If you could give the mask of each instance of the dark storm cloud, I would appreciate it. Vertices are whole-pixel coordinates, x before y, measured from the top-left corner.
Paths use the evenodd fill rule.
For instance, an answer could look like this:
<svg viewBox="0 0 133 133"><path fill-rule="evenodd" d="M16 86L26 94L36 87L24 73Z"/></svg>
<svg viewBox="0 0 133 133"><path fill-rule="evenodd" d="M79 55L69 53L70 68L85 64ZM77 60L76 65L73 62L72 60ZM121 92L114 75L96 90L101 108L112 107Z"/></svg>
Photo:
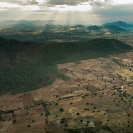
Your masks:
<svg viewBox="0 0 133 133"><path fill-rule="evenodd" d="M0 0L0 2L4 2L17 4L22 5L30 5L34 4L42 6L41 5L49 6L64 5L74 6L87 2L85 3L90 3L88 4L93 5L102 6L103 4L111 2L113 0Z"/></svg>
<svg viewBox="0 0 133 133"><path fill-rule="evenodd" d="M111 2L113 0L103 0L105 1L99 0L48 0L47 3L53 5L73 5L71 6L76 5L86 2L90 3L91 5L95 4L93 5L97 5L101 6L103 4Z"/></svg>
<svg viewBox="0 0 133 133"><path fill-rule="evenodd" d="M84 2L89 2L86 0L48 0L47 3L53 5L76 5L80 4Z"/></svg>
<svg viewBox="0 0 133 133"><path fill-rule="evenodd" d="M35 0L31 0L30 3L31 4L37 4L39 3Z"/></svg>
<svg viewBox="0 0 133 133"><path fill-rule="evenodd" d="M119 6L117 5L113 6L109 6L105 8L101 8L101 9L95 7L94 9L93 9L96 14L100 14L106 16L118 16L119 17L120 16L133 15L133 7L132 9L133 5L133 4L129 4L127 5L123 5Z"/></svg>
<svg viewBox="0 0 133 133"><path fill-rule="evenodd" d="M36 0L0 0L0 2L4 2L12 4L17 4L22 5L20 4L24 5L22 4L26 5L33 4L38 4L40 3Z"/></svg>

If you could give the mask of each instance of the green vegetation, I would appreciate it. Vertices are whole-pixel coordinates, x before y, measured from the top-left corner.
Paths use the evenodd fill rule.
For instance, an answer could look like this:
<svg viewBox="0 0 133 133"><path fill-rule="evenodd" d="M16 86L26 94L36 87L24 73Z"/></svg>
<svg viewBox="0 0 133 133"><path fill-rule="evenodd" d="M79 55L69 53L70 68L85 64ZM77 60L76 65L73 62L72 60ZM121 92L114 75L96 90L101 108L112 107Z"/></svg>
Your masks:
<svg viewBox="0 0 133 133"><path fill-rule="evenodd" d="M27 127L30 127L30 125L27 125Z"/></svg>
<svg viewBox="0 0 133 133"><path fill-rule="evenodd" d="M95 25L94 26L90 26L86 28L89 30L100 30L101 28Z"/></svg>
<svg viewBox="0 0 133 133"><path fill-rule="evenodd" d="M65 110L62 108L60 108L60 112L63 112Z"/></svg>
<svg viewBox="0 0 133 133"><path fill-rule="evenodd" d="M126 30L122 28L118 27L120 26L112 25L105 25L104 28L106 28L114 33L121 32L125 32Z"/></svg>
<svg viewBox="0 0 133 133"><path fill-rule="evenodd" d="M122 78L123 77L119 74L116 74L118 78Z"/></svg>
<svg viewBox="0 0 133 133"><path fill-rule="evenodd" d="M2 117L0 115L0 121L2 121Z"/></svg>
<svg viewBox="0 0 133 133"><path fill-rule="evenodd" d="M69 127L65 128L66 132L69 133L82 133L80 132L85 133L96 133L100 132L101 127L102 123L103 122L98 121L95 121L95 127L88 127L88 124L86 124L86 127L84 128L78 128L80 127L75 128L71 128ZM80 120L81 124L83 121L84 120ZM86 122L88 123L90 122Z"/></svg>
<svg viewBox="0 0 133 133"><path fill-rule="evenodd" d="M102 129L112 132L111 128L107 125L103 125L102 127L101 125L101 129Z"/></svg>
<svg viewBox="0 0 133 133"><path fill-rule="evenodd" d="M18 66L20 67L12 68L1 69L0 78L1 82L0 87L3 92L5 91L5 92L9 91L13 93L17 93L22 91L26 91L30 90L35 89L42 86L42 85L44 86L50 84L54 81L54 76L50 73L52 72L48 72L46 67L44 65L44 69L42 65L39 65L36 63L25 61L27 62L23 62Z"/></svg>
<svg viewBox="0 0 133 133"><path fill-rule="evenodd" d="M122 63L118 60L117 59L113 59L113 62L120 66L125 67L126 67L126 65Z"/></svg>
<svg viewBox="0 0 133 133"><path fill-rule="evenodd" d="M95 123L95 129L98 133L99 132L102 124L102 122L98 121L93 122Z"/></svg>
<svg viewBox="0 0 133 133"><path fill-rule="evenodd" d="M16 122L16 120L12 120L14 121L11 123L15 124Z"/></svg>
<svg viewBox="0 0 133 133"><path fill-rule="evenodd" d="M117 40L113 39L95 39L88 42L71 43L39 44L27 42L21 42L14 40L8 40L0 38L0 63L1 61L0 70L0 87L1 91L0 92L1 94L9 92L13 93L17 93L31 90L43 87L50 84L55 81L56 78L61 78L64 80L70 79L69 78L62 74L57 70L57 64L69 62L73 62L77 61L82 60L93 58L103 57L107 56L111 54L117 54L123 52L129 51L132 49L131 46L125 44Z"/></svg>

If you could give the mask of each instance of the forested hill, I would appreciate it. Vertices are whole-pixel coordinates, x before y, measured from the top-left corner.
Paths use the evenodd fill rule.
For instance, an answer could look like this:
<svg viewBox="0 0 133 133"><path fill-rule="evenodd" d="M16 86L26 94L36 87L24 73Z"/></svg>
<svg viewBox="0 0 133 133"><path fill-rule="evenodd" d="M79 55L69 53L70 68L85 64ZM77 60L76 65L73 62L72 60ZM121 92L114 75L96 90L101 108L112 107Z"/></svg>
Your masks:
<svg viewBox="0 0 133 133"><path fill-rule="evenodd" d="M11 92L15 93L32 90L32 89L36 89L47 85L52 83L57 77L60 78L67 79L67 77L61 74L57 71L56 64L60 63L64 63L68 62L75 61L92 58L96 58L102 56L107 56L107 55L119 53L129 51L133 48L132 47L122 42L115 39L96 39L86 42L80 42L60 43L46 44L42 44L30 42L23 42L15 40L9 40L2 38L0 38L0 85L1 93Z"/></svg>

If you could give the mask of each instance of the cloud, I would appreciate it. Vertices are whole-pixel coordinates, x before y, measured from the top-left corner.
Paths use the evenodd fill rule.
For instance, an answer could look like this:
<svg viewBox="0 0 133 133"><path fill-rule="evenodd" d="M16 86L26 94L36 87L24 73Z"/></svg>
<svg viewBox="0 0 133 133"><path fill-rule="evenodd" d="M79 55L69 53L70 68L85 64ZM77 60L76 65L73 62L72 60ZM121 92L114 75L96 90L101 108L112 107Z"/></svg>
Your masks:
<svg viewBox="0 0 133 133"><path fill-rule="evenodd" d="M53 7L48 8L51 10L65 11L78 11L83 12L90 11L91 10L91 6L86 4L82 4L82 5L71 6L67 5L57 5Z"/></svg>
<svg viewBox="0 0 133 133"><path fill-rule="evenodd" d="M0 2L0 9L5 8L16 8L21 7L17 4L13 4L5 2Z"/></svg>
<svg viewBox="0 0 133 133"><path fill-rule="evenodd" d="M84 2L89 2L86 0L48 0L47 3L47 4L54 5L71 5L72 6L80 4Z"/></svg>
<svg viewBox="0 0 133 133"><path fill-rule="evenodd" d="M112 4L113 2L113 0L47 0L47 4L52 5L69 5L73 6L78 5L84 3L89 3L91 5L96 5L101 6L107 4ZM117 1L119 0L115 0Z"/></svg>
<svg viewBox="0 0 133 133"><path fill-rule="evenodd" d="M98 6L100 7L108 5L117 4L126 4L133 3L133 0L0 0L2 2L6 2L12 4L27 5L34 5L45 6L50 7L54 6L53 7L57 5L67 5L72 6L83 5L81 4L87 3L92 6Z"/></svg>
<svg viewBox="0 0 133 133"><path fill-rule="evenodd" d="M29 5L32 4L30 5L34 4L38 4L40 3L36 0L18 0L18 3L24 5Z"/></svg>
<svg viewBox="0 0 133 133"><path fill-rule="evenodd" d="M5 19L17 19L21 18L26 19L24 18L34 19L40 18L41 20L42 15L44 20L44 15L46 19L55 19L55 13L57 13L60 19L61 20L65 19L66 16L64 15L66 12L67 16L71 15L71 20L74 18L76 18L76 15L74 14L81 13L83 14L79 16L84 16L84 17L87 21L87 16L91 18L92 19L97 17L97 19L108 19L113 20L114 18L119 20L120 18L124 18L128 16L131 16L133 12L133 0L0 0L0 20ZM54 14L51 18L50 14ZM26 14L29 14L28 17L24 17L28 15ZM78 16L77 19L79 19ZM34 16L35 14L35 18Z"/></svg>

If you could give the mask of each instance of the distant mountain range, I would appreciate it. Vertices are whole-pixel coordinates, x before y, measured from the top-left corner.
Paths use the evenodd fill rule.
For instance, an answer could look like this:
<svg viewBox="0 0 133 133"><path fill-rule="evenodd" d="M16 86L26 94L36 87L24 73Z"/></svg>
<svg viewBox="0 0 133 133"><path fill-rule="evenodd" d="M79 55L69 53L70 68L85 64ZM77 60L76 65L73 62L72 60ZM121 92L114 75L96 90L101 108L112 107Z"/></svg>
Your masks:
<svg viewBox="0 0 133 133"><path fill-rule="evenodd" d="M102 29L98 26L94 25L95 26L88 26L87 29L90 30L98 30Z"/></svg>
<svg viewBox="0 0 133 133"><path fill-rule="evenodd" d="M77 28L82 29L80 28L85 28L85 26L81 25L75 25L77 26L72 26L69 28Z"/></svg>
<svg viewBox="0 0 133 133"><path fill-rule="evenodd" d="M45 42L49 43L53 41L56 42L65 42L85 40L89 39L94 36L100 37L106 35L110 35L116 33L116 34L123 33L129 33L133 32L133 26L132 24L128 24L124 22L120 21L112 23L109 23L101 25L78 25L80 24L74 25L63 25L55 24L55 21L51 20L47 21L42 21L38 20L34 21L20 20L21 21L7 20L9 21L0 22L0 36L9 39L16 39L22 41L30 41L42 43Z"/></svg>
<svg viewBox="0 0 133 133"><path fill-rule="evenodd" d="M7 21L2 21L1 20L0 25L7 25L22 24L45 24L43 25L48 24L53 24L54 25L59 24L58 21L52 20L33 20L35 21L29 20L17 20L19 21L15 20L5 20ZM129 28L133 27L133 24L129 24L125 22L121 21L117 21L117 22L106 23L102 25L113 25L125 28ZM78 27L76 28L81 27L79 28L86 26L81 24L79 25L74 25L71 27ZM96 26L95 24L94 26Z"/></svg>
<svg viewBox="0 0 133 133"><path fill-rule="evenodd" d="M18 20L20 21L12 20L8 20L0 22L0 25L23 25L28 24L41 25L52 24L57 22L53 20L41 20L43 21L39 20L34 21L24 20Z"/></svg>
<svg viewBox="0 0 133 133"><path fill-rule="evenodd" d="M108 23L104 24L104 26L113 25L118 26L124 28L133 28L133 24L128 24L122 21L116 21L118 22Z"/></svg>
<svg viewBox="0 0 133 133"><path fill-rule="evenodd" d="M125 32L126 30L122 28L118 27L120 26L112 25L106 25L102 27L112 32L116 32L114 33L121 32Z"/></svg>

